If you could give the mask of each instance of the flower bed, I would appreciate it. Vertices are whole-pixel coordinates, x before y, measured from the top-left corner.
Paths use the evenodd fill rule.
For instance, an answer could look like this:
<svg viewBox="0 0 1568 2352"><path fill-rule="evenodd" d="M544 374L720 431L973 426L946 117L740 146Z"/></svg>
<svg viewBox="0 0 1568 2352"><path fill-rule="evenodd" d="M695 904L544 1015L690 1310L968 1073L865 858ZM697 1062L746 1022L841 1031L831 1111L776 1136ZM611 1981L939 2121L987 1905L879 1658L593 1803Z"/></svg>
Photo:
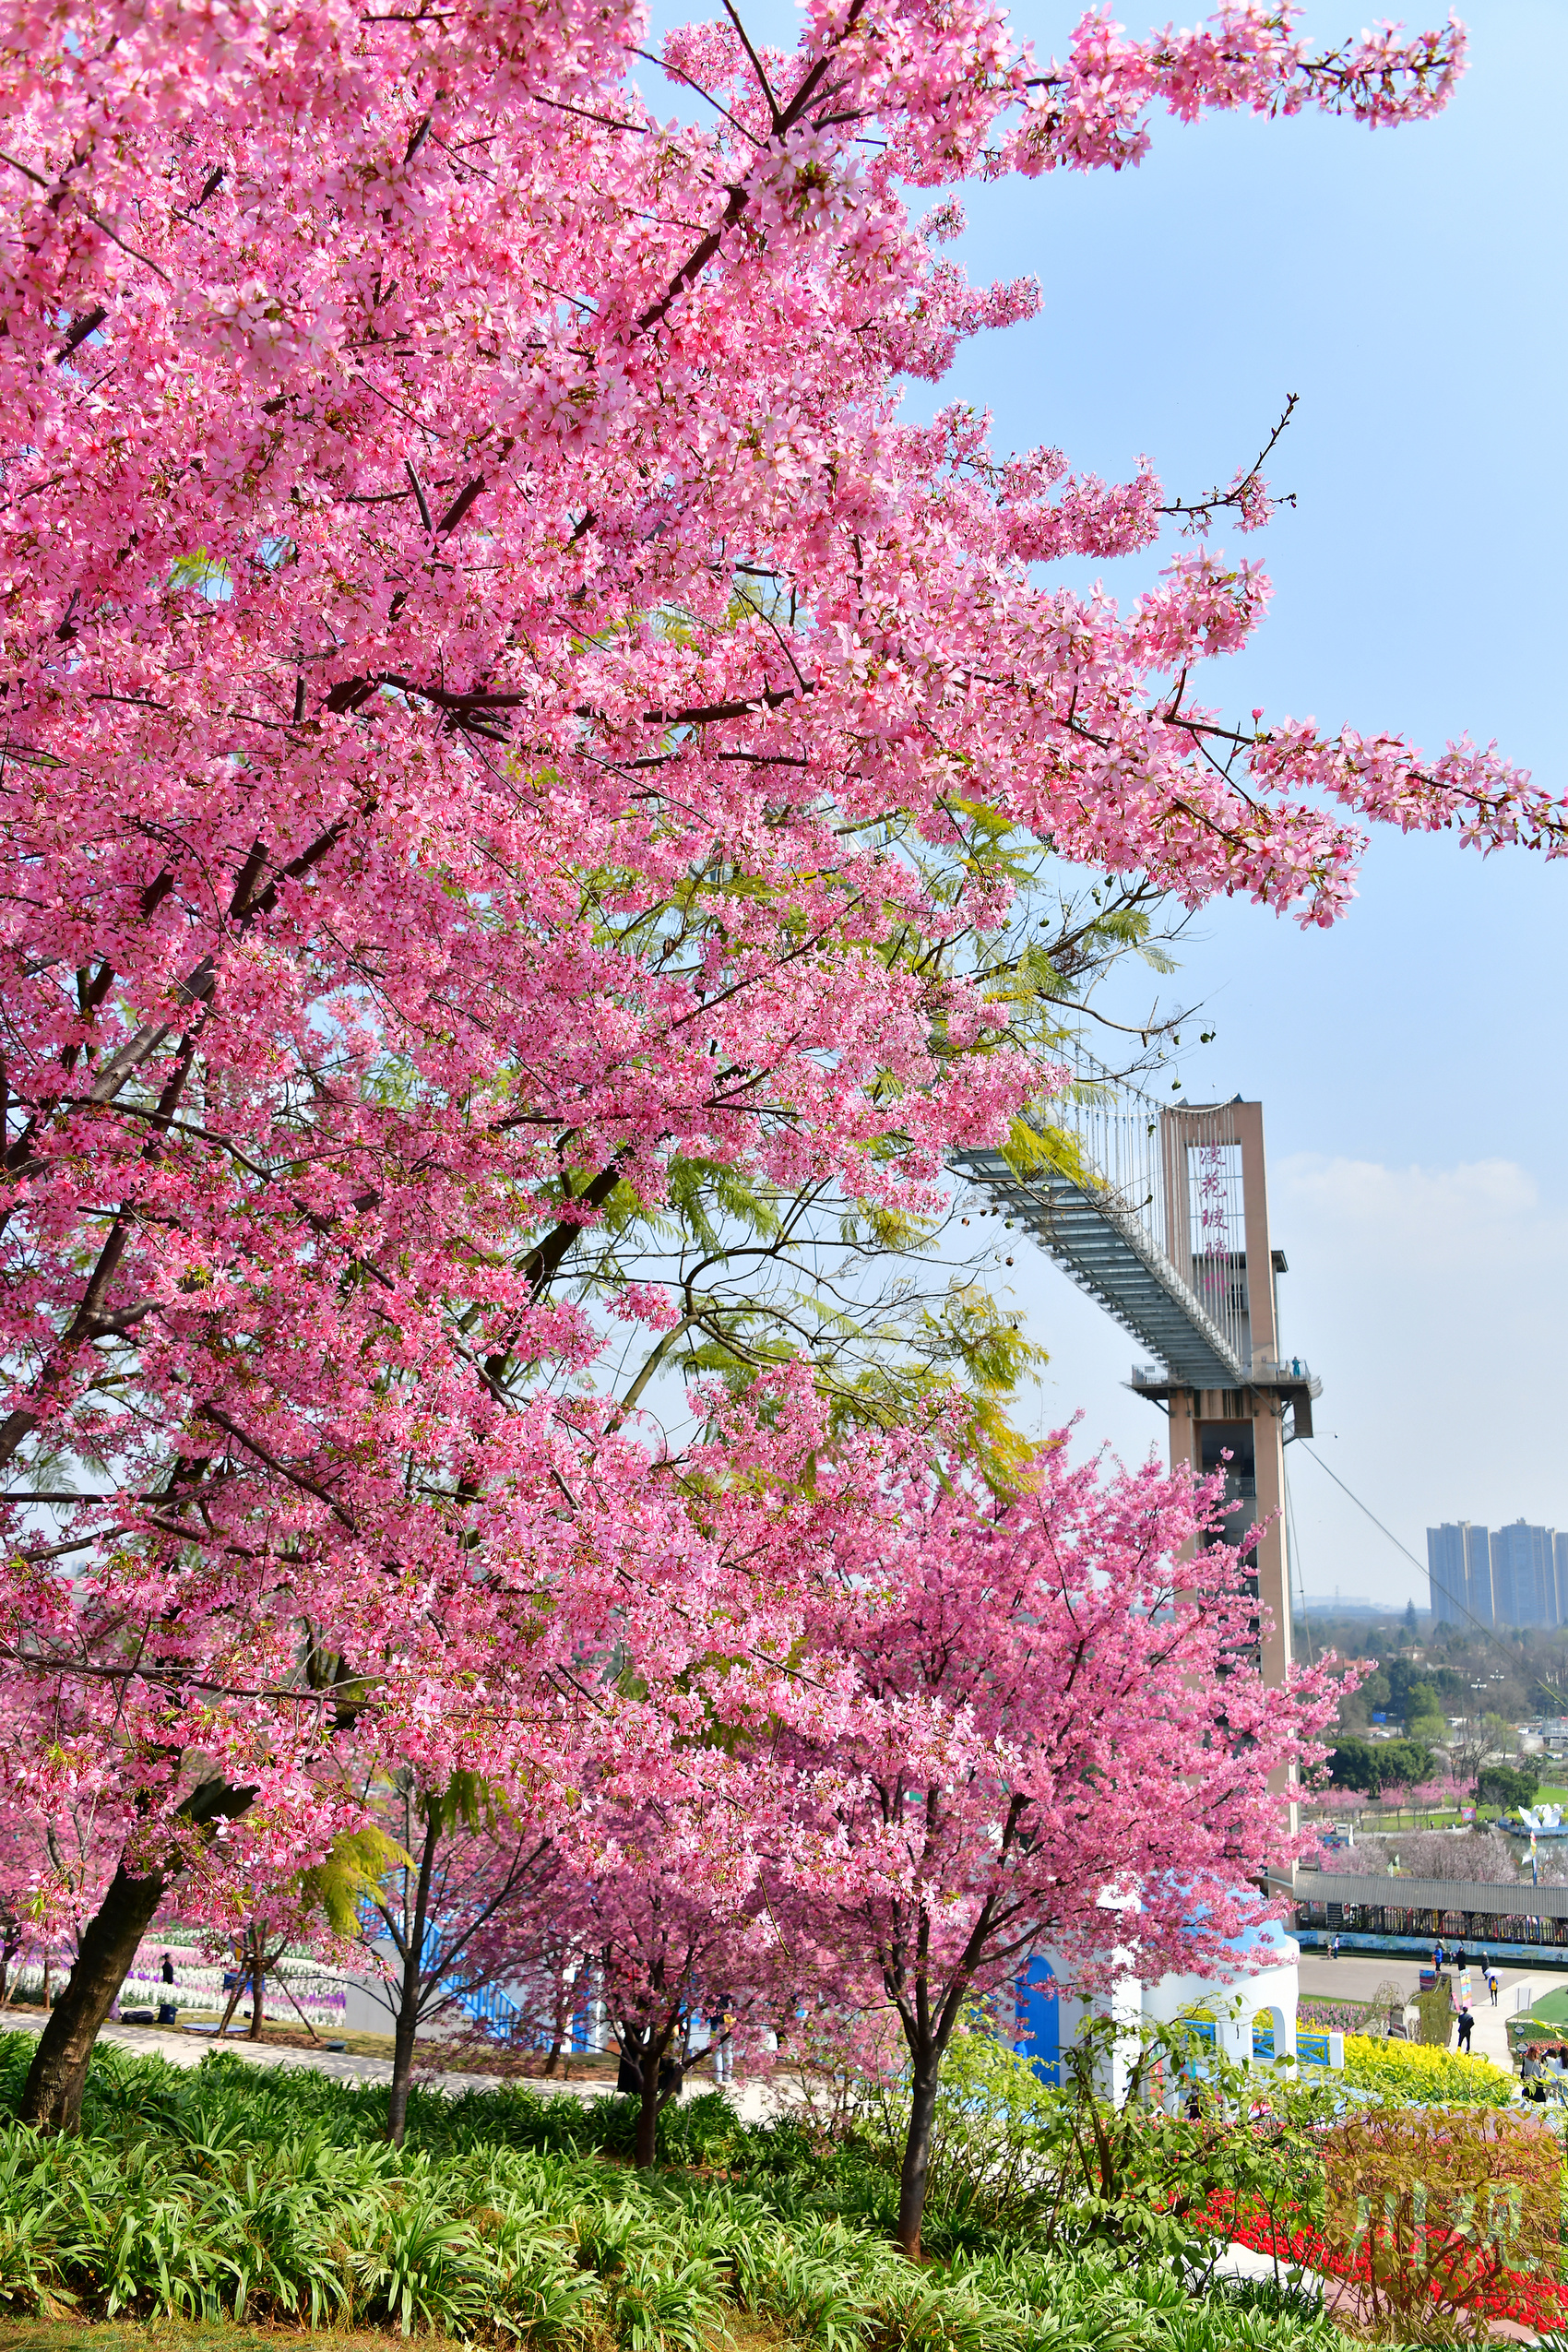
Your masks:
<svg viewBox="0 0 1568 2352"><path fill-rule="evenodd" d="M1352 2087L1382 2093L1408 2105L1451 2104L1506 2108L1516 2102L1515 2078L1484 2058L1466 2056L1441 2047L1349 2035L1345 2041L1345 2082Z"/></svg>
<svg viewBox="0 0 1568 2352"><path fill-rule="evenodd" d="M208 2013L222 2010L229 1997L223 1983L224 1972L217 1966L197 1971L182 1966L173 1984L164 1982L158 1969L130 1971L125 1978L117 2004L120 2010L170 2004L178 2011ZM284 2022L301 2013L314 2025L342 2029L347 2002L342 1986L315 1979L300 1980L274 1970L267 1979L265 1999L268 2013ZM248 2009L251 1997L248 1986L242 1995L242 2004Z"/></svg>
<svg viewBox="0 0 1568 2352"><path fill-rule="evenodd" d="M1351 2259L1328 2245L1319 2232L1307 2226L1276 2231L1266 2215L1251 2215L1221 2211L1218 2201L1213 2209L1216 2224L1227 2229L1232 2241L1279 2260L1282 2266L1297 2267L1363 2290L1371 2285L1372 2255L1365 2248ZM1568 2329L1568 2282L1508 2272L1500 2283L1479 2292L1470 2307L1487 2318L1515 2321L1542 2334Z"/></svg>
<svg viewBox="0 0 1568 2352"><path fill-rule="evenodd" d="M1369 2018L1381 2015L1370 2002L1302 1996L1298 2007L1298 2027L1320 2031L1338 2031L1348 2035L1361 2033Z"/></svg>

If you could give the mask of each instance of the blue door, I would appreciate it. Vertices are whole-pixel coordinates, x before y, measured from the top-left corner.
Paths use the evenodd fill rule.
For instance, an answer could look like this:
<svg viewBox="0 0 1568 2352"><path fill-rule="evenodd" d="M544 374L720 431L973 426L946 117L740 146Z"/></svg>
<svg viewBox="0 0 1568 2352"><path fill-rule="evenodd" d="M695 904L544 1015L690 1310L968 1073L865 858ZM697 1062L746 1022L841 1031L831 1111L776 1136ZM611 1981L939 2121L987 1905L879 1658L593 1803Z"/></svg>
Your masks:
<svg viewBox="0 0 1568 2352"><path fill-rule="evenodd" d="M1057 1981L1048 1959L1037 1954L1016 1987L1018 2031L1015 2046L1042 2082L1060 2087L1062 2083L1060 2007Z"/></svg>

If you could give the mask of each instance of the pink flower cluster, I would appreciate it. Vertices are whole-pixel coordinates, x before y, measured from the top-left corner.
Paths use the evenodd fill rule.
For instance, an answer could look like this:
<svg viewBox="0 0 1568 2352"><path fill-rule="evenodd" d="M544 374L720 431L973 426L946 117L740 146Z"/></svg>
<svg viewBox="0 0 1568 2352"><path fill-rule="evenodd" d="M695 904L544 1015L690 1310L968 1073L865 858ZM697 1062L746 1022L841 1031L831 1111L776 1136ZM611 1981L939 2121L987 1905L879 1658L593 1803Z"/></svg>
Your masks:
<svg viewBox="0 0 1568 2352"><path fill-rule="evenodd" d="M907 184L1136 160L1151 109L1323 107L1388 123L1441 104L1460 57L1457 31L1310 54L1279 8L1229 6L1204 30L1132 41L1098 15L1040 77L990 0L810 0L795 52L755 51L732 25L671 35L664 62L713 102L699 125L660 121L645 96L641 13L622 0L410 8L0 0L0 385L5 1218L0 1251L0 1461L20 1494L63 1462L89 1472L58 1541L10 1501L0 1642L18 1724L6 1767L18 1803L95 1807L141 1868L297 1872L362 1813L367 1775L483 1773L532 1806L571 1812L592 1724L595 1785L636 1823L650 1789L701 1792L713 1708L775 1725L790 1789L816 1775L802 1857L834 1847L879 1954L945 1871L983 1909L997 1790L1016 1786L1076 1932L1106 1866L1209 1889L1259 1849L1266 1769L1314 1719L1231 1677L1223 1706L1256 1747L1224 1764L1225 1832L1182 1791L1218 1718L1200 1681L1231 1634L1139 1616L1191 1503L1133 1479L1102 1506L1070 1482L1001 1533L978 1501L945 1503L904 1457L845 1454L828 1524L805 1470L834 1441L793 1390L679 1462L634 1436L594 1386L603 1324L572 1285L585 1231L659 1211L681 1162L904 1210L930 1205L953 1146L1002 1137L1022 1104L1060 1082L956 943L1002 920L1009 886L982 852L997 833L1202 902L1235 892L1326 923L1348 897L1360 818L1561 847L1563 813L1490 750L1425 759L1394 736L1224 726L1187 691L1199 666L1246 643L1267 601L1256 567L1189 553L1128 611L1039 576L1042 565L1147 545L1160 499L1149 469L1111 488L1046 452L997 461L980 419L902 420L898 378L940 375L962 339L1032 309L1032 285L972 289L905 210ZM921 1613L956 1590L996 1639L994 1688L971 1657L949 1690L919 1681ZM1095 1731L1066 1720L1064 1628L1081 1606L1102 1622ZM249 1792L225 1828L174 1813L198 1766ZM593 1670L626 1657L659 1707L598 1714ZM949 1785L932 1859L896 1792ZM1151 1949L1178 1944L1175 1892L1147 1898ZM1015 1544L1028 1625L989 1580ZM651 1291L617 1303L657 1328L673 1310ZM887 1595L881 1648L857 1578Z"/></svg>

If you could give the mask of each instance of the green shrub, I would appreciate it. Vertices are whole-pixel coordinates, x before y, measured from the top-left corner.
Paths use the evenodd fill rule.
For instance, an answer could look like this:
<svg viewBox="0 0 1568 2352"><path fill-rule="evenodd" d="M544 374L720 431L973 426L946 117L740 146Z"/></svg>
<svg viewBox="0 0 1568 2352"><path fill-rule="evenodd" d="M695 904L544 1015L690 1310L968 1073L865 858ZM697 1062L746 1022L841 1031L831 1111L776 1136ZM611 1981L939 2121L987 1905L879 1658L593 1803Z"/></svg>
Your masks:
<svg viewBox="0 0 1568 2352"><path fill-rule="evenodd" d="M1407 1738L1375 1742L1357 1737L1343 1737L1329 1755L1328 1769L1332 1785L1379 1796L1384 1788L1408 1788L1431 1779L1435 1759L1429 1746Z"/></svg>
<svg viewBox="0 0 1568 2352"><path fill-rule="evenodd" d="M1447 2049L1453 2041L1456 2018L1450 1993L1444 1984L1421 1992L1417 1997L1418 2018L1418 2037L1420 2044L1431 2048Z"/></svg>
<svg viewBox="0 0 1568 2352"><path fill-rule="evenodd" d="M1090 2245L1070 2257L983 2218L973 2198L947 2222L943 2260L911 2269L889 2241L897 2184L866 2142L827 2145L790 2118L746 2127L714 2096L675 2108L671 2142L702 2167L642 2176L619 2162L629 2103L539 2095L520 2085L449 2099L416 2090L404 2150L385 2144L386 2091L339 2084L298 2069L260 2075L239 2059L215 2053L191 2073L105 2048L89 2073L82 2138L46 2141L17 2122L0 2128L0 2313L391 2329L566 2352L720 2352L737 2313L750 2313L802 2352L1345 2352L1330 2324L1273 2291L1218 2288L1197 2304L1170 2264ZM953 2180L986 2102L1004 2149L1057 2110L1039 2086L980 2049L963 2057L948 2117ZM0 2095L15 2105L33 2043L21 2036L0 2040ZM1031 2184L1003 2168L994 2210L1019 2210Z"/></svg>
<svg viewBox="0 0 1568 2352"><path fill-rule="evenodd" d="M1528 1764L1516 1765L1493 1764L1485 1767L1477 1775L1476 1796L1479 1803L1499 1807L1504 1811L1535 1804L1539 1776L1538 1766Z"/></svg>
<svg viewBox="0 0 1568 2352"><path fill-rule="evenodd" d="M1345 2117L1327 2134L1324 2239L1343 2261L1361 2260L1359 2278L1365 2319L1377 2328L1390 2325L1403 2341L1431 2341L1444 2329L1467 2322L1485 2334L1484 2306L1515 2275L1553 2275L1561 2250L1561 2151L1550 2129L1515 2116L1463 2109L1442 2111L1384 2108Z"/></svg>

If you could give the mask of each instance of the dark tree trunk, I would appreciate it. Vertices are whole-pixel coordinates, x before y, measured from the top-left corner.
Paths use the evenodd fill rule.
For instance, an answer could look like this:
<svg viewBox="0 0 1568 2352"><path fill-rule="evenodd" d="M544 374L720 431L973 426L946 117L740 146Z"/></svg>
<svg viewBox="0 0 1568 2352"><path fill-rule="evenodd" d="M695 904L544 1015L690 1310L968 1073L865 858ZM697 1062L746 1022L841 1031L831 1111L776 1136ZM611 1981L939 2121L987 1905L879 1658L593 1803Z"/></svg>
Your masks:
<svg viewBox="0 0 1568 2352"><path fill-rule="evenodd" d="M657 2161L658 2121L660 2106L659 2085L659 2054L648 2042L645 2047L641 2061L641 2089L636 2122L636 2163L641 2168L651 2168Z"/></svg>
<svg viewBox="0 0 1568 2352"><path fill-rule="evenodd" d="M75 1966L61 1998L47 2017L20 2101L19 2119L51 2133L77 2130L85 2080L96 2037L116 1997L140 1942L150 1926L168 1883L161 1872L133 1878L121 1863L97 1914L85 1930Z"/></svg>
<svg viewBox="0 0 1568 2352"><path fill-rule="evenodd" d="M243 1968L236 1976L236 1981L228 2000L216 2037L220 2039L225 2037L244 1992L247 1979Z"/></svg>
<svg viewBox="0 0 1568 2352"><path fill-rule="evenodd" d="M941 2066L942 2050L928 2043L915 2053L912 2070L910 2115L900 2180L897 2242L909 2260L919 2261L935 2106Z"/></svg>
<svg viewBox="0 0 1568 2352"><path fill-rule="evenodd" d="M681 2076L678 2066L665 2079L675 2024L671 2020L659 2032L650 2027L624 2027L619 2037L624 2069L629 2061L636 2076L635 2095L637 2100L634 2158L639 2168L650 2168L657 2163L658 2122L663 2108L678 2093Z"/></svg>
<svg viewBox="0 0 1568 2352"><path fill-rule="evenodd" d="M402 1977L394 2037L393 2072L389 2093L387 2136L393 2145L400 2148L404 2141L422 1990L428 1908L434 1861L442 1828L439 1814L433 1810L427 1818L411 1919L405 1916Z"/></svg>
<svg viewBox="0 0 1568 2352"><path fill-rule="evenodd" d="M83 2090L95 2040L168 1885L165 1871L132 1874L122 1859L98 1912L83 1931L67 1986L46 2019L18 2109L21 2120L52 2133L77 2129ZM177 1810L186 1822L204 1830L220 1818L233 1818L245 1812L256 1794L255 1787L234 1788L216 1779L197 1786Z"/></svg>
<svg viewBox="0 0 1568 2352"><path fill-rule="evenodd" d="M400 2148L404 2141L415 2050L418 2007L418 1988L416 1983L410 1997L406 1990L395 2024L393 2073L389 2093L387 2136L393 2145Z"/></svg>

